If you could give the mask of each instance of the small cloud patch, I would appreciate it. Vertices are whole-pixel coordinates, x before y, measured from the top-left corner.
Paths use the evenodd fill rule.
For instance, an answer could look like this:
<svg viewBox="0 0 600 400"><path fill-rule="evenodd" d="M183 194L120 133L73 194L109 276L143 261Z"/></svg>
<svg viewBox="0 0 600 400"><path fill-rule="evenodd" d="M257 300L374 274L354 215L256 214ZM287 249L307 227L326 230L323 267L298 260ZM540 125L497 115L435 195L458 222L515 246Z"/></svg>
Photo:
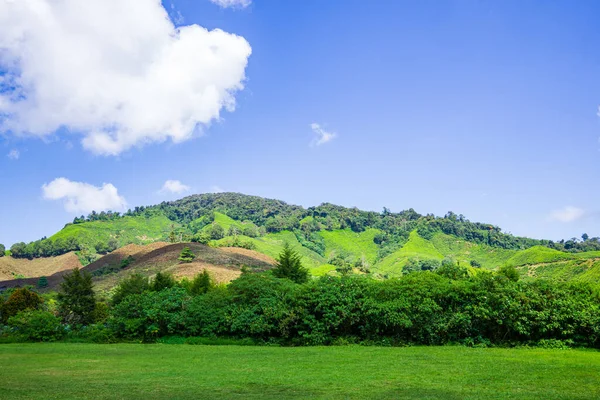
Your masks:
<svg viewBox="0 0 600 400"><path fill-rule="evenodd" d="M189 191L191 189L190 186L184 184L180 181L178 180L167 180L160 191L162 193L174 193L178 194Z"/></svg>
<svg viewBox="0 0 600 400"><path fill-rule="evenodd" d="M572 222L581 219L585 215L585 211L580 208L572 206L566 206L566 207L552 211L550 214L550 221L556 221L566 223Z"/></svg>
<svg viewBox="0 0 600 400"><path fill-rule="evenodd" d="M226 8L245 8L249 6L252 2L251 0L210 0L212 3L218 5L219 7Z"/></svg>
<svg viewBox="0 0 600 400"><path fill-rule="evenodd" d="M310 126L316 136L310 143L311 146L319 146L331 141L337 137L337 134L335 133L324 130L318 123L312 123Z"/></svg>
<svg viewBox="0 0 600 400"><path fill-rule="evenodd" d="M8 158L12 160L18 160L20 157L20 153L18 150L14 149L12 149L7 155Z"/></svg>

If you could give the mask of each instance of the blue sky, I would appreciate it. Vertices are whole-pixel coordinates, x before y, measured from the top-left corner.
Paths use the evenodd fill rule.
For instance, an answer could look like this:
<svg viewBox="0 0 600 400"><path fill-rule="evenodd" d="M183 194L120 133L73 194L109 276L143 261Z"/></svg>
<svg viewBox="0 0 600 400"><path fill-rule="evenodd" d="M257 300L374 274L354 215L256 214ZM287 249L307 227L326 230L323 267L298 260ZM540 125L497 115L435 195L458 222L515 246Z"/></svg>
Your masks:
<svg viewBox="0 0 600 400"><path fill-rule="evenodd" d="M599 2L571 2L515 1L253 1L245 6L223 7L208 0L172 0L162 4L178 27L194 25L226 32L225 36L190 34L166 65L178 72L159 79L161 86L143 76L138 87L149 94L128 96L135 86L112 97L86 81L87 77L137 76L136 57L125 68L115 61L90 71L78 69L81 52L67 53L57 44L54 75L68 70L69 83L58 87L73 104L63 99L44 100L42 88L49 78L46 70L34 69L23 96L37 97L35 101L4 112L4 126L0 138L0 242L7 245L51 235L81 211L109 192L94 188L110 183L127 206L148 205L194 193L222 190L270 197L305 206L328 202L370 210L415 208L418 212L442 215L450 209L475 221L491 222L514 234L553 239L579 237L583 232L599 237L600 101ZM163 38L167 30L156 32L150 16L159 6L150 1L146 11L119 17L128 30L114 28L115 42L98 44L105 59L130 37ZM196 112L207 97L195 97L184 85L203 88L219 86L235 100L235 109L220 108L217 116ZM11 28L0 28L0 47L13 58L40 43L19 43L6 50ZM42 37L55 37L35 28L28 11L1 7L0 18L16 12ZM177 112L188 107L198 124L193 130L180 130L174 120L188 121ZM0 64L3 77L31 71L24 65ZM205 57L192 57L203 48L216 49L215 68L206 66ZM176 180L190 189L176 193L161 189L167 180ZM104 146L90 131L100 126L114 141ZM139 119L117 113L129 108L143 111ZM194 75L180 87L175 80L183 71ZM15 84L0 86L15 103ZM319 142L312 123L331 136ZM64 176L71 186L44 186ZM164 138L153 126L165 126L173 132ZM165 103L147 98L153 95L173 98ZM107 97L107 109L94 99ZM83 117L90 109L107 111ZM56 35L77 35L66 29ZM114 131L119 124L125 127L122 134Z"/></svg>

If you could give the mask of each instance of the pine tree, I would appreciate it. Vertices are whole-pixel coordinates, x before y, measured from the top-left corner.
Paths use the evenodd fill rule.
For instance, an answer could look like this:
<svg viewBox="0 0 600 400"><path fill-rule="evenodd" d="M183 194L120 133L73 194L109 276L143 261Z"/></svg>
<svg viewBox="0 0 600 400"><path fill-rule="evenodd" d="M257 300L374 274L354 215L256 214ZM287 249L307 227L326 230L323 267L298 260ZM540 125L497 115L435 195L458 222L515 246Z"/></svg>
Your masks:
<svg viewBox="0 0 600 400"><path fill-rule="evenodd" d="M46 288L48 285L48 281L46 276L41 276L38 280L37 287L40 288Z"/></svg>
<svg viewBox="0 0 600 400"><path fill-rule="evenodd" d="M58 293L59 311L64 321L69 323L86 325L94 322L94 313L96 305L91 274L86 271L82 272L76 268L71 273L64 276L64 280L61 286L61 292Z"/></svg>
<svg viewBox="0 0 600 400"><path fill-rule="evenodd" d="M193 261L196 256L195 255L190 249L189 247L184 247L179 256L178 260L183 263L189 263Z"/></svg>
<svg viewBox="0 0 600 400"><path fill-rule="evenodd" d="M279 278L286 278L298 283L304 283L308 281L309 275L308 269L302 266L299 254L286 242L282 251L277 260L277 262L273 270L273 275Z"/></svg>
<svg viewBox="0 0 600 400"><path fill-rule="evenodd" d="M213 285L212 280L207 270L206 269L197 275L196 275L191 285L190 291L192 295L198 295L207 293L211 289Z"/></svg>
<svg viewBox="0 0 600 400"><path fill-rule="evenodd" d="M159 291L173 287L176 285L175 278L174 280L173 276L167 273L158 272L155 276L154 280L152 282L150 287L152 291Z"/></svg>

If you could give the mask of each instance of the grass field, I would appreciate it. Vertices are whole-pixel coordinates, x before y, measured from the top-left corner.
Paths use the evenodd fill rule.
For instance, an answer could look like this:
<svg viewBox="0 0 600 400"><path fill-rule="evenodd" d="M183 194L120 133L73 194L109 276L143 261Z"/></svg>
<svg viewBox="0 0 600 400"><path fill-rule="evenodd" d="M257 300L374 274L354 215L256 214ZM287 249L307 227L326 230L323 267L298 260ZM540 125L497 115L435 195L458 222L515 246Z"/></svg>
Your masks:
<svg viewBox="0 0 600 400"><path fill-rule="evenodd" d="M124 344L112 345L68 344L21 344L17 345L0 345L0 362L2 374L0 381L0 399L52 398L59 399L171 398L184 399L280 399L295 398L357 399L362 398L383 399L600 399L600 353L595 351L525 349L473 349L461 347L425 347L391 348L350 346L342 347L305 347L301 348Z"/></svg>

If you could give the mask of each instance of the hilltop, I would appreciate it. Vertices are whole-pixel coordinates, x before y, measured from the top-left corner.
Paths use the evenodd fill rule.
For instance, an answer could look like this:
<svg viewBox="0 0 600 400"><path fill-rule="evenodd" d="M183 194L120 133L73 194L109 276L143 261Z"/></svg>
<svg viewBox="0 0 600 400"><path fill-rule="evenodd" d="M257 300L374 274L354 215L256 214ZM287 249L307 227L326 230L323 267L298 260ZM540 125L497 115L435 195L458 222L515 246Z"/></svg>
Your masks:
<svg viewBox="0 0 600 400"><path fill-rule="evenodd" d="M106 287L132 268L149 273L165 268L181 275L186 273L175 267L178 253L184 245L191 246L205 259L187 267L191 274L203 262L212 268L239 268L244 262L239 257L251 257L246 264L268 269L286 241L292 244L300 254L303 262L315 276L351 272L372 274L381 278L397 277L412 270L431 269L448 262L468 267L471 272L505 266L515 266L524 277L535 276L564 280L578 280L596 282L600 272L600 238L588 238L556 242L520 237L505 233L495 225L470 221L463 216L450 212L444 216L422 215L411 209L396 213L384 209L381 213L338 206L327 203L314 207L305 208L276 200L233 193L191 195L179 200L146 207L137 207L123 214L104 212L78 217L54 235L29 244L19 243L11 247L12 256L0 258L0 279L61 275L62 271L82 266L98 276L99 287ZM136 260L124 270L110 270L128 256ZM226 254L234 260L223 261ZM226 277L234 276L221 271Z"/></svg>

